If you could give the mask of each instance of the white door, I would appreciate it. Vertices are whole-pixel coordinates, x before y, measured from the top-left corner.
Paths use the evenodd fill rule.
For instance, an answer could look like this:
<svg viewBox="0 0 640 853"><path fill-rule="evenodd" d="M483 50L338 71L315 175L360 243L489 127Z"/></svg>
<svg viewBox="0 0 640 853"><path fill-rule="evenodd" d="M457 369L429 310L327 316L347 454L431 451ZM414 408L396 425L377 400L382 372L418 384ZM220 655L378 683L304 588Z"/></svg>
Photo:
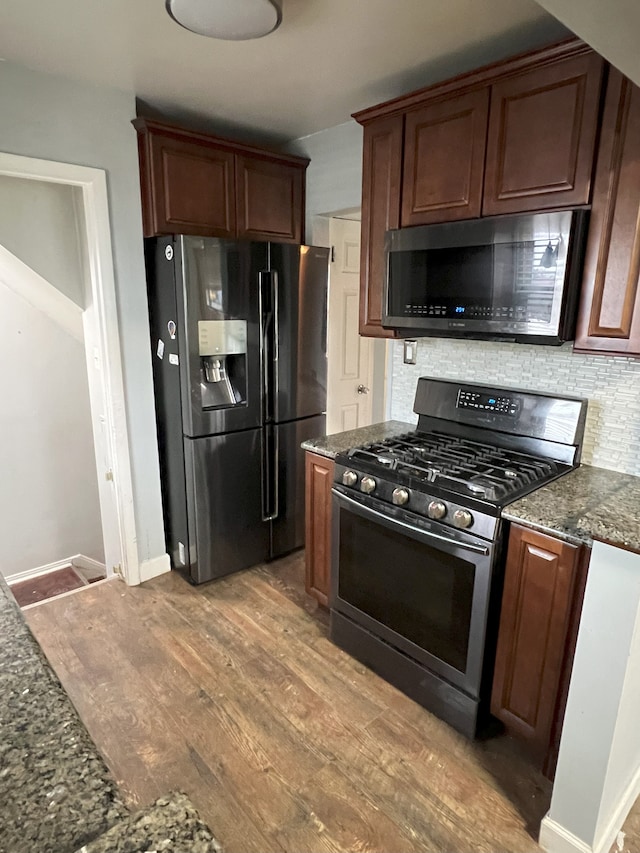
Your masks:
<svg viewBox="0 0 640 853"><path fill-rule="evenodd" d="M330 434L369 425L372 420L373 340L359 336L358 329L359 297L360 221L331 218L330 223L330 239L335 253L330 268L329 303L328 310L328 376L327 433Z"/></svg>

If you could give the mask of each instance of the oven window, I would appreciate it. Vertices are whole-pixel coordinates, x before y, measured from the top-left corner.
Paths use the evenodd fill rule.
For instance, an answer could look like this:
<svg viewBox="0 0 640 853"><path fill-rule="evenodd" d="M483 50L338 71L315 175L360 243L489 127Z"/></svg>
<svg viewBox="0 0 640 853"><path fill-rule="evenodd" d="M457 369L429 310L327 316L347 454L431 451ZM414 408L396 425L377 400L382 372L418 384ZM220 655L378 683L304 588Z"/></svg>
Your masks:
<svg viewBox="0 0 640 853"><path fill-rule="evenodd" d="M340 511L340 526L338 586L339 597L446 663L464 673L466 669L475 574L474 564L346 511Z"/></svg>

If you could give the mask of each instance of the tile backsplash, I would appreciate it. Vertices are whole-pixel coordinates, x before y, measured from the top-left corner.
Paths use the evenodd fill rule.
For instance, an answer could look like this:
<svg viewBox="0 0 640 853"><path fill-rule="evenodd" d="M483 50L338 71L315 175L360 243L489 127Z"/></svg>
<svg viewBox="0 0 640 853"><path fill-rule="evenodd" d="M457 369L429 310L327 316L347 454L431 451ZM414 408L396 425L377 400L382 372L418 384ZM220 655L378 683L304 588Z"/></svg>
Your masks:
<svg viewBox="0 0 640 853"><path fill-rule="evenodd" d="M416 365L403 364L403 341L392 343L391 418L414 422L413 404L417 380L421 376L465 381L582 397L589 401L582 458L582 462L640 476L640 360L619 357L573 354L571 344L553 347L431 338L419 338Z"/></svg>

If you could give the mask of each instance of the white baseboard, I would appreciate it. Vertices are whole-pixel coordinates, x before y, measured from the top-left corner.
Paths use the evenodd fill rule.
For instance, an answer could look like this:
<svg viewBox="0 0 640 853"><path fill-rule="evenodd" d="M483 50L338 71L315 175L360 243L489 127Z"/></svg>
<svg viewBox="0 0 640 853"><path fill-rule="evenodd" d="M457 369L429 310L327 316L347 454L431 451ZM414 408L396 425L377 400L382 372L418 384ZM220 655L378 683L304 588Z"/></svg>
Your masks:
<svg viewBox="0 0 640 853"><path fill-rule="evenodd" d="M82 569L100 574L106 577L106 568L105 564L81 554L77 554L71 558L72 565L77 568Z"/></svg>
<svg viewBox="0 0 640 853"><path fill-rule="evenodd" d="M624 823L630 811L640 794L640 766L636 771L630 783L627 788L619 798L617 802L617 806L613 814L607 823L605 829L597 836L597 842L594 846L594 853L608 853Z"/></svg>
<svg viewBox="0 0 640 853"><path fill-rule="evenodd" d="M29 579L48 574L52 572L72 565L72 556L64 559L20 572L11 575L5 576L6 583L10 586Z"/></svg>
<svg viewBox="0 0 640 853"><path fill-rule="evenodd" d="M69 566L96 572L104 575L106 574L105 565L93 559L81 554L75 554L64 559L27 570L5 577L6 583L11 586L20 582L48 574L55 571Z"/></svg>
<svg viewBox="0 0 640 853"><path fill-rule="evenodd" d="M165 553L157 557L140 562L140 583L142 583L170 571L171 567L169 555Z"/></svg>
<svg viewBox="0 0 640 853"><path fill-rule="evenodd" d="M541 822L539 838L539 845L548 853L608 853L615 841L631 809L640 795L640 768L638 768L630 783L618 800L616 808L612 815L607 822L604 830L598 834L592 846L576 836L554 820L547 814Z"/></svg>
<svg viewBox="0 0 640 853"><path fill-rule="evenodd" d="M593 849L587 844L564 827L552 819L547 814L543 819L541 823L538 844L548 853L593 853Z"/></svg>

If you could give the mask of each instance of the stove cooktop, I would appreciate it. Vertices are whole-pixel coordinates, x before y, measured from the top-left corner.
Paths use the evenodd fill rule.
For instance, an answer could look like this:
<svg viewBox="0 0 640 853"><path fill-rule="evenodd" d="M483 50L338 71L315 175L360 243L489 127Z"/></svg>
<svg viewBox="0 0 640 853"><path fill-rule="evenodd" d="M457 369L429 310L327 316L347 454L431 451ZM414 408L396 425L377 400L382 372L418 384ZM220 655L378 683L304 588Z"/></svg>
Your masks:
<svg viewBox="0 0 640 853"><path fill-rule="evenodd" d="M460 500L468 498L503 506L530 490L560 475L571 467L554 460L442 433L414 431L394 438L352 449L338 459L341 464L405 484L410 483L412 488L431 492L435 489L455 496Z"/></svg>

